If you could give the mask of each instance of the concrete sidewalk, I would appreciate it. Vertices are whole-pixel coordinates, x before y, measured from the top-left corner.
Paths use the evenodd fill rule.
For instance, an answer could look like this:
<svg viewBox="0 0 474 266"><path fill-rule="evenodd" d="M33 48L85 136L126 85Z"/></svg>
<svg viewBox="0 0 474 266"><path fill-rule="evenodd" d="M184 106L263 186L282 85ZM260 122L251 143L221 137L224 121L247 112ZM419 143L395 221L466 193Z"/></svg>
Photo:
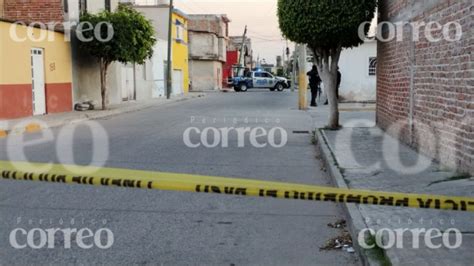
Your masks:
<svg viewBox="0 0 474 266"><path fill-rule="evenodd" d="M44 128L53 128L95 119L99 119L125 113L135 112L156 106L179 102L197 98L205 97L205 93L195 93L191 92L186 96L177 96L170 99L161 98L144 101L136 101L128 102L116 105L110 105L107 110L78 111L40 116L35 116L11 120L0 120L0 138L13 134L31 133L40 131Z"/></svg>
<svg viewBox="0 0 474 266"><path fill-rule="evenodd" d="M449 171L395 139L376 127L360 128L350 128L346 127L338 131L317 131L317 138L329 171L338 186L356 189L366 189L371 190L474 197L474 178ZM415 238L411 233L404 233L402 242L403 248L394 247L384 250L380 248L369 250L356 246L366 265L385 265L390 263L394 265L474 265L474 214L462 212L386 207L363 205L345 204L345 209L350 219L350 225L351 233L356 244L359 232L366 228L370 228L376 231L386 228L391 229L427 229L436 228L443 232L450 228L456 228L462 232L462 245L455 249L449 249L444 245L440 248L433 249L426 246L425 234ZM433 238L433 244L443 244L442 238ZM451 245L455 244L454 233L449 237ZM420 244L419 248L413 245L413 240L419 239ZM388 237L383 237L383 244L388 244ZM414 169L415 164L420 168Z"/></svg>

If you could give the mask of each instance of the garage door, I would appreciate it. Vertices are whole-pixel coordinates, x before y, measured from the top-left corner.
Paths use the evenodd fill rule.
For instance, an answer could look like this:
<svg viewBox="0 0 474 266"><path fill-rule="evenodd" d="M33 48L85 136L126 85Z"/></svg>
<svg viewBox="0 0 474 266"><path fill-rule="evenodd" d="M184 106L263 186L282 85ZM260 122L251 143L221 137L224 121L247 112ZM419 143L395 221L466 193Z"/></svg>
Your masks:
<svg viewBox="0 0 474 266"><path fill-rule="evenodd" d="M175 95L181 95L184 93L183 86L183 75L181 70L173 70L172 83L173 84L172 89L172 94Z"/></svg>

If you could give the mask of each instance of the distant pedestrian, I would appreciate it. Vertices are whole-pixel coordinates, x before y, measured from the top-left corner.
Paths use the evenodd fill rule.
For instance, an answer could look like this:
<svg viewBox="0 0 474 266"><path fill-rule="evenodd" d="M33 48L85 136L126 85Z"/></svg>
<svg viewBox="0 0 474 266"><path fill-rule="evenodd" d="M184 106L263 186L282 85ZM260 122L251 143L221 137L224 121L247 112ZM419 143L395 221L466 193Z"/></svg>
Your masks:
<svg viewBox="0 0 474 266"><path fill-rule="evenodd" d="M342 75L338 66L337 71L337 78L336 93L336 99L339 100L339 91L342 79Z"/></svg>
<svg viewBox="0 0 474 266"><path fill-rule="evenodd" d="M313 64L312 70L307 73L307 75L309 78L309 83L311 91L311 105L312 107L316 107L317 106L316 101L316 99L318 95L318 91L320 90L321 80L316 66L314 65Z"/></svg>

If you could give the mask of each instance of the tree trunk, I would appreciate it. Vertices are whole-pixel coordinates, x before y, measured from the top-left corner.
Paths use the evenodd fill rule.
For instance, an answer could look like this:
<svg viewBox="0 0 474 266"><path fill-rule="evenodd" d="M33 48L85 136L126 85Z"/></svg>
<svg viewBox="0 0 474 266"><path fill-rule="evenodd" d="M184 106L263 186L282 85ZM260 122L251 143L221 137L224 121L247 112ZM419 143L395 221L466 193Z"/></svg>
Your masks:
<svg viewBox="0 0 474 266"><path fill-rule="evenodd" d="M338 103L336 95L337 77L337 72L335 73L330 72L332 71L325 71L322 77L323 82L325 86L328 99L330 112L329 113L329 121L327 127L331 129L337 129L340 127L339 122L339 116Z"/></svg>
<svg viewBox="0 0 474 266"><path fill-rule="evenodd" d="M318 69L318 71L323 82L328 99L330 112L329 113L329 119L328 123L327 128L335 130L340 128L339 122L339 118L338 101L336 93L337 89L337 77L338 65L340 54L343 48L339 48L333 49L313 49L314 57L314 62Z"/></svg>
<svg viewBox="0 0 474 266"><path fill-rule="evenodd" d="M106 110L107 108L107 73L110 63L107 62L101 59L100 60L100 73L101 89L102 109L102 110Z"/></svg>

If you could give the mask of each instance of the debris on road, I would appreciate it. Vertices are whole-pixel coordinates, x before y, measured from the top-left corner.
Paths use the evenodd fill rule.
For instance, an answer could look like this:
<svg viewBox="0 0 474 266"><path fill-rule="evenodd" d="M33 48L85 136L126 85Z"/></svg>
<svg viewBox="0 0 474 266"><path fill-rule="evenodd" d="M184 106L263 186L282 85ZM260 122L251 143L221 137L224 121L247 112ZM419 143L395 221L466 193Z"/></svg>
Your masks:
<svg viewBox="0 0 474 266"><path fill-rule="evenodd" d="M329 222L328 227L335 228L345 228L346 226L346 221L344 220L339 220L334 223L330 223Z"/></svg>
<svg viewBox="0 0 474 266"><path fill-rule="evenodd" d="M353 243L352 238L349 232L345 229L348 223L344 220L339 220L334 223L331 223L327 224L328 227L341 230L341 231L340 235L331 239L326 242L324 246L320 247L321 252L322 251L337 250L341 250L345 251L349 253L355 253L355 251L353 247Z"/></svg>

